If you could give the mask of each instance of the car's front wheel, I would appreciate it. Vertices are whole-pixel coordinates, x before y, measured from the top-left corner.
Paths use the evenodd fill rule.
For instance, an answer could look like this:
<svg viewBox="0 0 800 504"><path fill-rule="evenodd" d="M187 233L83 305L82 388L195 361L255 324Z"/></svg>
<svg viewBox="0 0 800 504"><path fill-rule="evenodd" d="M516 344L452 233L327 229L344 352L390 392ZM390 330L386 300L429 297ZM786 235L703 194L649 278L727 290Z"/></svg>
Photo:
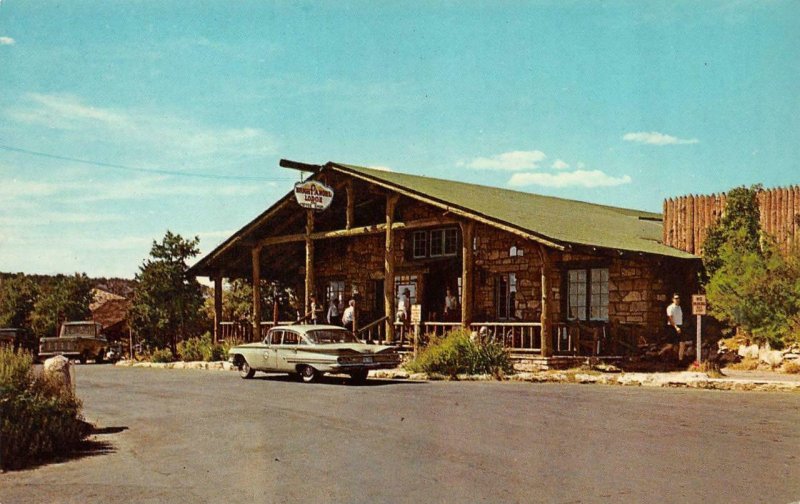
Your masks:
<svg viewBox="0 0 800 504"><path fill-rule="evenodd" d="M241 359L239 363L239 373L241 378L246 379L252 379L255 373L255 370L250 367L246 360Z"/></svg>
<svg viewBox="0 0 800 504"><path fill-rule="evenodd" d="M301 368L300 373L302 380L306 383L310 383L316 381L319 375L319 373L313 367L309 366L305 366Z"/></svg>

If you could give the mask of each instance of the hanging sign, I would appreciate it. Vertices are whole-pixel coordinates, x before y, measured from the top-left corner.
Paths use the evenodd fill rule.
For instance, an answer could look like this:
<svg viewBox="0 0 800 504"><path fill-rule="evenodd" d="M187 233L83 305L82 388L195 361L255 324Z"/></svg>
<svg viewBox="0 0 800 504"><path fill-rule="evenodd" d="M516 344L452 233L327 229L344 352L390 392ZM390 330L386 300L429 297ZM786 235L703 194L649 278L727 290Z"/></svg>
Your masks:
<svg viewBox="0 0 800 504"><path fill-rule="evenodd" d="M334 193L331 188L315 180L307 180L309 181L295 183L294 191L297 202L301 207L316 210L324 210L328 208L333 199Z"/></svg>

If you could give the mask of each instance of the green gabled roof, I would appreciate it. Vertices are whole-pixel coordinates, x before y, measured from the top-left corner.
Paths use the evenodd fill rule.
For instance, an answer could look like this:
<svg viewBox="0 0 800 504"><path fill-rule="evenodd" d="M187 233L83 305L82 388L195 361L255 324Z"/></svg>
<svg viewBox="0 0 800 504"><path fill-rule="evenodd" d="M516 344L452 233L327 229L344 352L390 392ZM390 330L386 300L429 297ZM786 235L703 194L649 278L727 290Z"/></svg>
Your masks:
<svg viewBox="0 0 800 504"><path fill-rule="evenodd" d="M398 189L474 214L494 222L512 227L557 243L579 245L653 254L679 258L696 258L696 256L662 244L662 214L596 204L461 182L366 168L358 166L335 163L328 163L327 167Z"/></svg>

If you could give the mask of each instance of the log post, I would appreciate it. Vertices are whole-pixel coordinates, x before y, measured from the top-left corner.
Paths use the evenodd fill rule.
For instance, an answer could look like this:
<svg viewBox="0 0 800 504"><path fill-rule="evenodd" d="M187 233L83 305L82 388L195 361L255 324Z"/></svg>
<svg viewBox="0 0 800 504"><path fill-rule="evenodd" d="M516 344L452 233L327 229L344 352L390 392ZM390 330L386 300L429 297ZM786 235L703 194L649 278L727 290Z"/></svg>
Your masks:
<svg viewBox="0 0 800 504"><path fill-rule="evenodd" d="M255 247L251 249L252 259L252 288L253 318L252 322L253 326L253 339L256 341L260 340L261 314L261 294L260 290L261 270L260 263L261 247Z"/></svg>
<svg viewBox="0 0 800 504"><path fill-rule="evenodd" d="M400 195L392 193L387 195L386 200L386 225L384 259L384 304L386 320L385 321L385 337L388 343L394 342L394 328L395 310L394 287L394 250L392 225L394 220L394 211ZM405 308L410 310L410 306Z"/></svg>
<svg viewBox="0 0 800 504"><path fill-rule="evenodd" d="M549 358L552 354L550 312L550 286L549 277L551 270L551 263L548 251L544 245L539 244L539 253L542 265L541 268L541 314L540 318L541 330L541 355Z"/></svg>
<svg viewBox="0 0 800 504"><path fill-rule="evenodd" d="M354 223L354 210L355 206L354 201L354 192L352 180L348 180L345 187L346 191L346 224L345 228L348 230L353 228Z"/></svg>
<svg viewBox="0 0 800 504"><path fill-rule="evenodd" d="M693 254L695 253L695 242L694 238L695 234L694 209L694 196L692 195L687 196L685 226L687 227L686 244L686 251Z"/></svg>
<svg viewBox="0 0 800 504"><path fill-rule="evenodd" d="M221 336L222 308L222 273L217 273L214 278L214 327L213 340L214 344L218 343Z"/></svg>
<svg viewBox="0 0 800 504"><path fill-rule="evenodd" d="M301 314L304 318L310 306L310 299L314 292L314 285L315 281L314 274L314 242L311 236L314 229L314 211L309 208L306 212L305 255L305 260L304 307Z"/></svg>
<svg viewBox="0 0 800 504"><path fill-rule="evenodd" d="M469 329L473 318L473 284L474 256L473 251L474 229L474 221L461 222L462 240L462 278L461 321L464 328Z"/></svg>

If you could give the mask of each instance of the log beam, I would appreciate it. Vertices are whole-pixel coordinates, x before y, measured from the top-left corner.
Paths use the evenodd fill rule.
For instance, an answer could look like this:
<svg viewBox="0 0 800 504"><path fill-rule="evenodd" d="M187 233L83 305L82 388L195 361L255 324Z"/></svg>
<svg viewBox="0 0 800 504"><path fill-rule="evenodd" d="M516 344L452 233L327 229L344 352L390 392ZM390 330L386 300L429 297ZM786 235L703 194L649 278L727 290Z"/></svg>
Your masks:
<svg viewBox="0 0 800 504"><path fill-rule="evenodd" d="M473 318L473 283L474 261L473 247L474 231L474 221L461 222L462 240L462 283L461 316L462 324L465 328L469 328Z"/></svg>
<svg viewBox="0 0 800 504"><path fill-rule="evenodd" d="M385 315L387 318L385 322L385 330L386 340L390 343L394 341L394 327L395 311L394 288L394 245L393 241L394 233L394 212L400 195L394 194L389 194L386 198L386 222L385 226L384 275L384 301Z"/></svg>
<svg viewBox="0 0 800 504"><path fill-rule="evenodd" d="M306 232L304 236L306 257L305 264L304 304L303 313L303 317L307 313L310 307L310 299L314 292L314 242L311 236L313 234L314 222L314 212L310 209L306 211Z"/></svg>
<svg viewBox="0 0 800 504"><path fill-rule="evenodd" d="M355 207L354 194L354 190L352 181L348 180L345 187L346 193L346 230L349 230L353 228L354 220L354 211Z"/></svg>
<svg viewBox="0 0 800 504"><path fill-rule="evenodd" d="M541 271L541 316L540 320L541 326L541 354L544 358L552 356L551 333L550 310L550 285L549 278L551 271L551 262L548 251L544 245L539 245L539 254L542 262Z"/></svg>
<svg viewBox="0 0 800 504"><path fill-rule="evenodd" d="M218 273L214 278L214 334L213 332L214 340L214 345L218 342L221 336L222 308L222 274Z"/></svg>
<svg viewBox="0 0 800 504"><path fill-rule="evenodd" d="M352 237L364 235L385 233L387 225L382 223L369 226L364 226L348 229L344 229L328 231L312 232L309 237L313 240L328 239ZM457 224L457 220L446 218L429 218L406 222L392 222L391 226L393 231L400 230L406 230L432 226ZM271 237L265 238L257 242L260 247L294 242L301 242L307 240L307 233Z"/></svg>
<svg viewBox="0 0 800 504"><path fill-rule="evenodd" d="M260 288L261 272L260 259L262 247L258 246L251 249L252 263L252 288L253 318L252 322L253 326L253 339L256 341L260 340L261 314L261 295Z"/></svg>

